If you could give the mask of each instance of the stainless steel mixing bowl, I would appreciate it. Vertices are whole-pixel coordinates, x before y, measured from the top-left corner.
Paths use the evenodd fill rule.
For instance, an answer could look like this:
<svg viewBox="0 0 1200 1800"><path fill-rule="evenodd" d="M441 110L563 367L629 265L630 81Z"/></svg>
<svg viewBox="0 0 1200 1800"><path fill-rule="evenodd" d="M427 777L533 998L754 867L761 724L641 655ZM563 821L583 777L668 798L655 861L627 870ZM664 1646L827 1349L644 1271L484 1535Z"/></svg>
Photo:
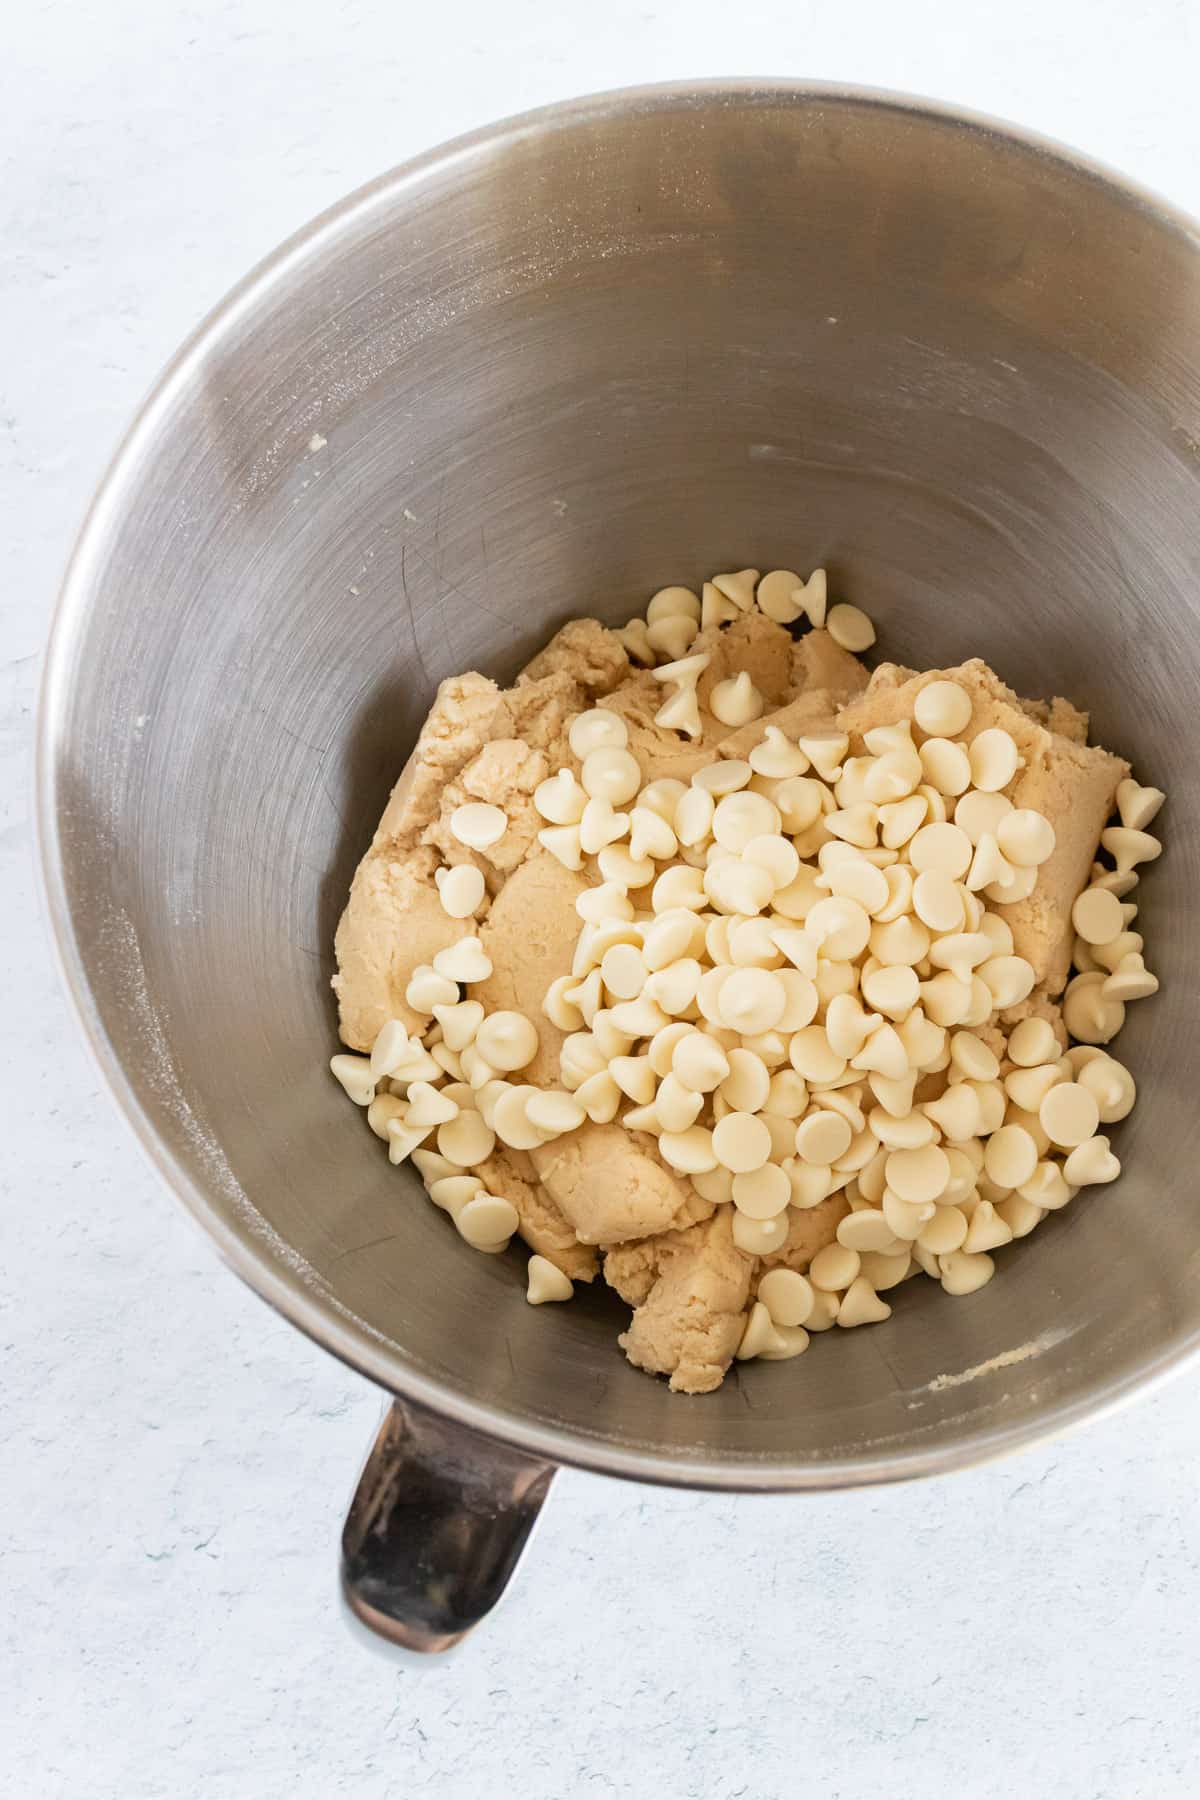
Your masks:
<svg viewBox="0 0 1200 1800"><path fill-rule="evenodd" d="M236 290L177 357L134 426L91 512L67 580L50 655L42 720L41 815L48 899L70 987L103 1068L154 1162L241 1275L303 1330L403 1400L378 1445L346 1532L346 1580L359 1610L408 1642L449 1642L499 1591L557 1462L702 1487L805 1490L946 1471L1093 1415L1194 1356L1200 1331L1200 1111L1190 1090L1200 1045L1196 960L1186 951L1200 872L1197 693L1200 688L1200 245L1192 223L1069 154L982 121L885 95L775 84L731 84L604 95L491 128L391 174L317 221ZM473 667L508 678L559 622L581 613L621 622L659 585L745 564L830 567L835 588L871 611L888 656L922 665L982 654L1026 693L1065 692L1092 709L1098 735L1169 791L1167 855L1145 882L1140 919L1164 992L1131 1012L1120 1050L1139 1075L1141 1103L1118 1137L1127 1173L1003 1253L999 1279L967 1301L910 1283L884 1326L820 1341L798 1362L737 1368L717 1395L686 1400L626 1365L615 1343L622 1310L601 1287L550 1313L524 1304L523 1259L470 1254L406 1169L392 1170L325 1068L334 1043L330 944L351 874L440 678Z"/></svg>

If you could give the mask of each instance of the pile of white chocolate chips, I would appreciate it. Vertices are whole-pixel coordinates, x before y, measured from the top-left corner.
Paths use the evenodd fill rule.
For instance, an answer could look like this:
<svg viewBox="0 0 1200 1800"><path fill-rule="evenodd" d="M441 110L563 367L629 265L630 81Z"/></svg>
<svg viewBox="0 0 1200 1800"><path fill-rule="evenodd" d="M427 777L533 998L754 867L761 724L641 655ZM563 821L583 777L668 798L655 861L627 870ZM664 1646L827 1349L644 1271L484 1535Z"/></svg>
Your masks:
<svg viewBox="0 0 1200 1800"><path fill-rule="evenodd" d="M955 1297L974 1293L994 1275L993 1253L1120 1169L1105 1131L1133 1107L1134 1079L1104 1048L1124 1024L1126 1003L1155 993L1129 895L1161 844L1147 831L1165 796L1126 777L1115 783L1117 819L1101 832L1089 881L1070 903L1073 975L1054 1003L1038 1004L1035 967L1015 950L1009 909L1032 899L1057 844L1051 820L1008 796L1025 766L1017 739L1002 727L973 728L972 693L952 677L916 683L905 715L860 733L826 728L795 736L768 722L742 757L714 752L688 778L648 778L631 749L625 718L601 704L578 713L568 727L573 766L550 771L532 792L541 847L583 877L572 960L545 988L541 1017L487 1008L473 993L494 971L483 940L472 929L412 971L403 998L427 1029L388 1019L367 1056L335 1055L330 1067L398 1163L410 1158L469 1246L500 1252L519 1228L518 1208L477 1174L499 1144L522 1153L612 1120L654 1142L657 1160L728 1219L734 1246L753 1266L730 1346L739 1358L785 1359L806 1349L811 1331L887 1320L886 1292L922 1272ZM872 624L856 607L827 604L825 576L744 570L692 590L667 588L618 636L629 658L662 685L655 725L692 744L703 734L698 688L712 655L696 640L755 608L777 625L809 624L853 654L874 643ZM744 669L709 688L706 711L728 728L748 728L770 708ZM487 899L485 877L471 857L435 871L441 906L454 921L473 921ZM448 814L449 834L467 853L486 852L509 828L504 807L465 799ZM841 1195L837 1226L801 1269L776 1261L796 1214L821 1207ZM552 1259L530 1256L528 1300L567 1300L573 1281ZM561 1037L557 1087L523 1082L548 1021Z"/></svg>

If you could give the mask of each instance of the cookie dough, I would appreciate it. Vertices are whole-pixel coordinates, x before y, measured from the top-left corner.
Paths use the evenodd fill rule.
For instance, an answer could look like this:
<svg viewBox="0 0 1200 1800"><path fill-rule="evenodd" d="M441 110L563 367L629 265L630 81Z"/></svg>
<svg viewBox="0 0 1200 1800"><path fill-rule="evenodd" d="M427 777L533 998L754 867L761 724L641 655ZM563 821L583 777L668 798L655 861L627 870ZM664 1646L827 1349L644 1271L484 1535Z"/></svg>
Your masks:
<svg viewBox="0 0 1200 1800"><path fill-rule="evenodd" d="M506 690L474 672L443 683L356 875L336 940L340 1035L352 1054L331 1066L398 1163L414 1155L431 1196L479 1250L500 1249L512 1222L535 1256L529 1299L569 1298L569 1283L602 1279L634 1310L620 1342L631 1362L689 1394L717 1388L735 1355L786 1359L807 1347L808 1331L886 1319L884 1292L922 1271L964 1295L991 1277L991 1250L1030 1230L1084 1181L1107 1181L1119 1165L1098 1133L1068 1145L1061 1121L1112 1124L1132 1105L1132 1079L1104 1052L1130 998L1154 991L1127 896L1158 841L1125 817L1135 791L1144 824L1163 798L1132 783L1123 760L1087 743L1088 719L1067 700L1022 701L981 661L918 673L884 662L872 672L843 644L871 641L870 621L830 635L824 578L742 570L691 590L666 589L621 633L586 618L567 623ZM1105 892L1078 915L1121 928L1103 945L1078 939L1071 912L1088 885ZM1023 1037L1049 1059L1032 1069L1009 1059L1007 1037L1025 1019L1044 1023ZM521 1070L488 1066L480 1047L537 1040ZM464 864L476 870L453 909L446 910L437 877ZM1125 798L1110 869L1096 858L1120 786ZM763 1274L788 1272L756 1299Z"/></svg>

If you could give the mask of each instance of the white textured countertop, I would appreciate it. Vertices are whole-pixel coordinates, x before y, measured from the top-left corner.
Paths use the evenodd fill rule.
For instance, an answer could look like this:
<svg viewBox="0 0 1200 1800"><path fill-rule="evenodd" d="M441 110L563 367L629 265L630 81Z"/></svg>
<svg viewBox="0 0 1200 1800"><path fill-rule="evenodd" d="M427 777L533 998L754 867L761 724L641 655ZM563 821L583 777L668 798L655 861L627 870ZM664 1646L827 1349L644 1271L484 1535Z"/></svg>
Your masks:
<svg viewBox="0 0 1200 1800"><path fill-rule="evenodd" d="M334 1602L340 1516L381 1406L375 1393L289 1329L231 1278L149 1171L98 1085L59 994L38 917L30 854L28 746L39 655L66 548L110 448L154 373L203 311L275 242L347 190L413 152L492 117L576 92L686 75L796 74L907 88L1003 115L1076 143L1200 213L1199 15L1189 0L982 0L952 9L939 0L748 0L415 6L390 1L26 0L7 14L0 64L0 521L0 973L7 1072L0 1103L0 1794L96 1800L375 1800L387 1796L772 1800L775 1795L1156 1800L1200 1792L1200 1572L1195 1505L1200 1413L1194 1377L1085 1434L1002 1465L915 1488L785 1501L669 1493L562 1475L533 1551L505 1607L452 1659L397 1666L350 1638Z"/></svg>

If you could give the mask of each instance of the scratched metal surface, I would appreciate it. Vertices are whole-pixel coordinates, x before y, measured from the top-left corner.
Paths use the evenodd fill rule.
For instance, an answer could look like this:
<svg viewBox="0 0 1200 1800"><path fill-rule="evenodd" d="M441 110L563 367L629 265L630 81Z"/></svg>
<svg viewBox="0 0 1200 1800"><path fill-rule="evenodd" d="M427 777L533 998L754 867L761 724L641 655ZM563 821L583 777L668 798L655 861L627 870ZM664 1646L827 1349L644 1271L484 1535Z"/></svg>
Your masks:
<svg viewBox="0 0 1200 1800"><path fill-rule="evenodd" d="M1193 1177L1200 1137L1188 1087L1198 1001L1187 906L1198 876L1194 763L1200 410L1200 261L1187 231L1089 173L984 129L868 100L743 90L589 105L482 139L376 188L243 289L153 403L94 519L60 633L50 690L48 796L61 855L60 905L93 1033L120 1063L125 1097L163 1168L248 1276L302 1325L370 1373L561 1456L675 1480L766 1485L864 1479L971 1458L1083 1413L1194 1346L1198 1325ZM439 678L470 666L509 676L558 621L582 611L619 621L658 584L745 562L828 565L900 661L983 654L1029 692L1067 691L1094 710L1101 734L1171 791L1170 853L1147 886L1145 912L1166 994L1125 1038L1144 1098L1124 1135L1131 1174L1005 1254L1004 1277L966 1304L914 1283L886 1327L823 1346L788 1370L746 1368L703 1404L683 1404L625 1366L613 1346L620 1310L596 1292L546 1323L522 1304L519 1260L467 1256L407 1172L390 1171L323 1071L333 1034L329 947L350 874ZM1042 1351L961 1384L929 1384L1033 1341ZM1128 1218L1152 1207L1158 1232L1130 1240Z"/></svg>

